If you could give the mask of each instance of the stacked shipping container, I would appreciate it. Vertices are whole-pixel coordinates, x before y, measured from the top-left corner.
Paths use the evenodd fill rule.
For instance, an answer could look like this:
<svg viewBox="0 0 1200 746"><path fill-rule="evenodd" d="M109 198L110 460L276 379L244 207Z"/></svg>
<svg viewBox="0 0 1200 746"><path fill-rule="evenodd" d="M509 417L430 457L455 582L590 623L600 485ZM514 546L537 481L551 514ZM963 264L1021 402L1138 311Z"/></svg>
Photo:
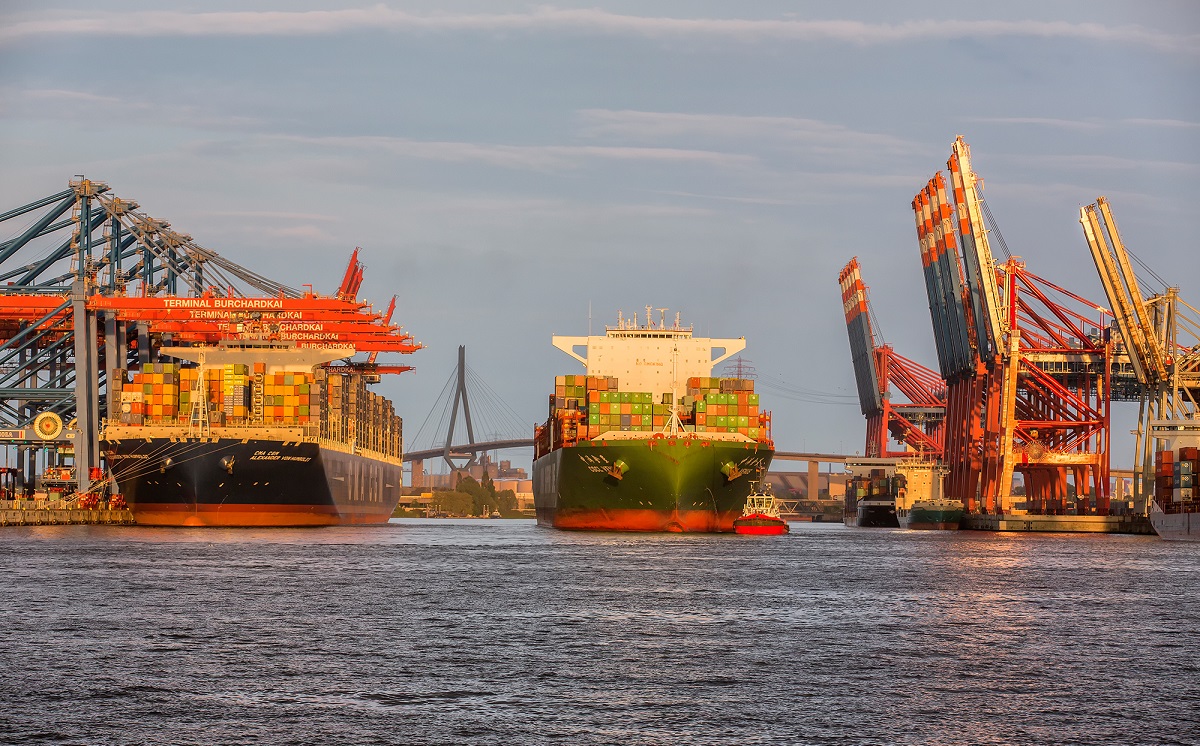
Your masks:
<svg viewBox="0 0 1200 746"><path fill-rule="evenodd" d="M1200 450L1196 447L1180 447L1177 451L1165 450L1156 452L1155 463L1155 498L1164 512L1174 512L1184 507L1184 503L1196 502L1197 494L1196 478L1200 471Z"/></svg>
<svg viewBox="0 0 1200 746"><path fill-rule="evenodd" d="M226 365L206 367L203 386L199 386L200 369L170 363L146 364L121 387L119 422L124 425L180 426L189 423L198 389L207 397L208 418L211 425L243 427L298 426L319 425L320 437L398 458L402 456L402 421L389 400L368 390L362 374L356 372L332 373L323 367L311 372L267 372L264 363Z"/></svg>
<svg viewBox="0 0 1200 746"><path fill-rule="evenodd" d="M402 453L402 419L395 415L393 404L389 400L370 391L361 374L332 372L322 368L316 370L318 387L322 382L329 393L324 403L321 421L321 436L344 442L399 458Z"/></svg>
<svg viewBox="0 0 1200 746"><path fill-rule="evenodd" d="M550 398L550 417L557 422L554 429L556 441L593 438L610 431L643 432L661 431L669 425L673 396L667 392L656 402L652 393L619 391L617 378L568 375L555 378L555 395ZM769 414L760 412L758 395L753 393L753 380L726 378L689 378L686 395L681 398L678 413L684 432L705 432L739 433L757 441L769 441Z"/></svg>

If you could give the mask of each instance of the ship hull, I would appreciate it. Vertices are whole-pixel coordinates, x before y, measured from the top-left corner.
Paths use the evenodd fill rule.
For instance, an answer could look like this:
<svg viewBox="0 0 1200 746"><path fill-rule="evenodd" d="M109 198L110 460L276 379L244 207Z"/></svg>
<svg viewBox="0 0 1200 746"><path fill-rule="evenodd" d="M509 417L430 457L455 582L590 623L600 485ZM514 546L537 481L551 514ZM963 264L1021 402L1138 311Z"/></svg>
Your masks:
<svg viewBox="0 0 1200 746"><path fill-rule="evenodd" d="M789 533L789 527L786 521L780 518L761 514L753 514L748 516L744 515L734 521L734 529L736 533L750 535L781 535Z"/></svg>
<svg viewBox="0 0 1200 746"><path fill-rule="evenodd" d="M106 442L105 451L111 470L137 524L159 526L260 526L283 527L386 523L400 498L401 468L399 462L379 460L361 454L329 449L312 442L289 442L267 439L206 439L137 438Z"/></svg>
<svg viewBox="0 0 1200 746"><path fill-rule="evenodd" d="M856 510L856 526L867 528L898 528L899 526L894 503L878 501L859 500Z"/></svg>
<svg viewBox="0 0 1200 746"><path fill-rule="evenodd" d="M768 469L774 451L759 444L670 437L639 440L582 441L576 445L560 448L535 460L533 467L533 486L538 524L547 527L575 530L667 532L732 532L759 472Z"/></svg>
<svg viewBox="0 0 1200 746"><path fill-rule="evenodd" d="M1200 542L1200 512L1175 512L1167 513L1163 512L1156 501L1151 503L1149 518L1154 529L1159 536L1166 540Z"/></svg>
<svg viewBox="0 0 1200 746"><path fill-rule="evenodd" d="M964 512L963 505L949 501L934 503L928 503L917 501L910 508L896 511L897 520L901 528L916 530L956 530L960 528Z"/></svg>

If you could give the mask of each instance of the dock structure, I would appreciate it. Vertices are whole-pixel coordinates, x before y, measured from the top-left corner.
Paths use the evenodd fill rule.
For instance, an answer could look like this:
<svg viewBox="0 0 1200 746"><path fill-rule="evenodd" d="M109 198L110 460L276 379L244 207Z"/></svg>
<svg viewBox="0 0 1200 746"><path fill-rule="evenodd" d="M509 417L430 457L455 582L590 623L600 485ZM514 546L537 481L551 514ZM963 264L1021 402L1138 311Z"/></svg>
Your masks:
<svg viewBox="0 0 1200 746"><path fill-rule="evenodd" d="M76 524L97 525L134 525L134 520L131 511L127 509L96 508L92 509L82 508L67 500L29 500L0 500L0 526L22 526Z"/></svg>
<svg viewBox="0 0 1200 746"><path fill-rule="evenodd" d="M870 311L856 260L852 260L839 275L863 413L868 419L867 450L887 454L889 438L905 445L904 456L939 459L947 470L944 495L962 502L972 527L994 530L1126 530L1124 484L1112 506L1110 456L1111 406L1114 401L1139 401L1142 392L1129 351L1112 332L1113 312L1033 273L1022 259L1011 254L982 197L982 182L973 169L969 148L961 136L953 143L945 172L938 171L911 200L938 363L937 371L906 365L887 376L881 366L889 360L870 332ZM893 383L911 404L893 404L886 383ZM913 420L906 412L919 416L936 413L937 419Z"/></svg>
<svg viewBox="0 0 1200 746"><path fill-rule="evenodd" d="M61 191L0 212L0 233L12 237L0 242L0 443L5 456L0 472L0 501L41 493L49 498L89 495L96 499L119 493L118 480L100 436L105 424L172 423L206 436L209 426L240 415L225 397L225 380L211 408L202 383L190 409L182 405L193 392L179 387L180 381L158 369L161 356L215 368L220 362L186 354L227 343L247 347L285 347L317 350L329 360L348 360L342 368L375 383L381 374L406 372L411 366L375 363L378 352L410 353L421 347L391 319L396 299L382 314L357 296L364 272L356 248L335 296L286 286L226 259L160 219L142 212L135 201L116 196L105 183L78 175ZM250 406L255 424L295 419L291 404L279 404L277 413L257 399ZM10 522L47 520L79 522L74 510L61 513L11 514ZM130 381L140 370L154 380ZM365 360L349 361L359 352L370 354Z"/></svg>
<svg viewBox="0 0 1200 746"><path fill-rule="evenodd" d="M961 528L967 530L1045 533L1109 533L1154 535L1155 531L1146 517L1138 515L1107 516L1089 515L1046 515L1009 513L1004 515L970 514L964 517Z"/></svg>

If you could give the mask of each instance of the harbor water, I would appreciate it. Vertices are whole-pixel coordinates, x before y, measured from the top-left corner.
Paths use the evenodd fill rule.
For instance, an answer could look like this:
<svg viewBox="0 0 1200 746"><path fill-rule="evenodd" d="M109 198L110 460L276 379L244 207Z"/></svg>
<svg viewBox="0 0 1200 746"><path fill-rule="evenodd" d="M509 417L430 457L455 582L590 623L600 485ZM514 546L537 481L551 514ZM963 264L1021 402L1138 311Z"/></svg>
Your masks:
<svg viewBox="0 0 1200 746"><path fill-rule="evenodd" d="M851 529L831 524L795 524L785 537L563 533L512 520L398 520L387 526L308 529L160 529L108 526L9 527L0 532L0 742L44 744L541 744L921 744L1200 743L1200 544L1171 543L1145 536L1018 534Z"/></svg>

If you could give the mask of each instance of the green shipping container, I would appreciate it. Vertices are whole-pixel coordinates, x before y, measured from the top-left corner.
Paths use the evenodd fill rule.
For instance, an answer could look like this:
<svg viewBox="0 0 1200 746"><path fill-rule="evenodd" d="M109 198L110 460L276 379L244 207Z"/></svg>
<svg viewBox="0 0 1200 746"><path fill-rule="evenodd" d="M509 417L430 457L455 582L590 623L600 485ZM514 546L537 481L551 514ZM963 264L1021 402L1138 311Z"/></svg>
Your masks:
<svg viewBox="0 0 1200 746"><path fill-rule="evenodd" d="M758 439L759 435L759 428L753 427L748 429L748 436L754 439Z"/></svg>
<svg viewBox="0 0 1200 746"><path fill-rule="evenodd" d="M600 425L600 418L602 416L597 413L589 414L589 425Z"/></svg>
<svg viewBox="0 0 1200 746"><path fill-rule="evenodd" d="M638 415L642 414L642 404L638 403L632 403L631 406L631 414Z"/></svg>
<svg viewBox="0 0 1200 746"><path fill-rule="evenodd" d="M749 427L749 417L744 415L738 417L738 427L743 428Z"/></svg>
<svg viewBox="0 0 1200 746"><path fill-rule="evenodd" d="M755 407L759 405L759 394L750 394L748 397L748 402L750 406Z"/></svg>
<svg viewBox="0 0 1200 746"><path fill-rule="evenodd" d="M620 403L632 403L632 396L631 392L620 392Z"/></svg>
<svg viewBox="0 0 1200 746"><path fill-rule="evenodd" d="M698 400L695 405L695 411L698 413L703 413L707 411L707 403L703 400Z"/></svg>

